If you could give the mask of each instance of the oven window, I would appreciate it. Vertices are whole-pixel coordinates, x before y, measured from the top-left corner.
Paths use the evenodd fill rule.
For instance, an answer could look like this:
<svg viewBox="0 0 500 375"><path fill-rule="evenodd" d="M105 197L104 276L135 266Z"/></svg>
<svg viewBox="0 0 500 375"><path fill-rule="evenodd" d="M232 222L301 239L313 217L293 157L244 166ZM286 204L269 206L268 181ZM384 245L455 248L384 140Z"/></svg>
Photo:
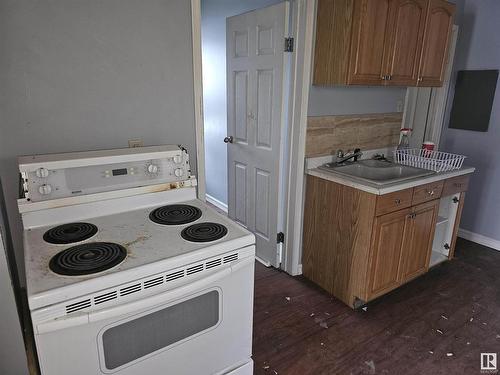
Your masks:
<svg viewBox="0 0 500 375"><path fill-rule="evenodd" d="M113 327L105 331L102 336L104 357L106 368L111 370L124 365L137 359L173 344L214 326L219 322L219 291L211 291L180 303Z"/></svg>

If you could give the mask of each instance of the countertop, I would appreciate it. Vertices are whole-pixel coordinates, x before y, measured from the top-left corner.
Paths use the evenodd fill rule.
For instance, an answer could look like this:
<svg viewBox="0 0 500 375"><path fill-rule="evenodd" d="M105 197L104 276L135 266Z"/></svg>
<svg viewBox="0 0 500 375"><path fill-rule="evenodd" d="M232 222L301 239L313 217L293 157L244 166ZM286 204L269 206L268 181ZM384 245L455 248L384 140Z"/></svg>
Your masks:
<svg viewBox="0 0 500 375"><path fill-rule="evenodd" d="M317 168L307 169L306 174L334 182L370 193L378 195L382 195L438 181L463 175L473 173L476 169L472 167L463 167L460 169L446 172L442 172L431 175L395 183L383 186L383 187L351 177L344 176L331 172L325 171Z"/></svg>

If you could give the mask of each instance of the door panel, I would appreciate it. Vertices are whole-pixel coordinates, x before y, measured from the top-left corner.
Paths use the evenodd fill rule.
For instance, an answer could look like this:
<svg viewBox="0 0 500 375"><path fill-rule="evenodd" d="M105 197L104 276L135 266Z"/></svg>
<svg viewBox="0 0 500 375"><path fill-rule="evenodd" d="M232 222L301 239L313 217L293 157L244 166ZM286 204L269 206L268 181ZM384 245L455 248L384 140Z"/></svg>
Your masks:
<svg viewBox="0 0 500 375"><path fill-rule="evenodd" d="M277 256L278 246L276 242L278 227L278 215L281 135L284 124L283 107L284 53L284 39L287 32L289 5L287 1L276 5L228 18L227 23L227 70L228 136L233 136L233 142L228 144L228 215L245 226L256 235L256 252L258 257L276 267L279 263Z"/></svg>
<svg viewBox="0 0 500 375"><path fill-rule="evenodd" d="M390 16L389 20L391 40L387 53L387 68L390 78L387 82L388 85L416 85L418 76L418 69L421 50L423 41L427 7L427 0L395 0L391 3Z"/></svg>
<svg viewBox="0 0 500 375"><path fill-rule="evenodd" d="M274 74L273 70L259 70L257 73L257 96L258 100L257 105L257 141L256 143L257 147L261 147L269 149L272 148L272 140L273 108L273 92Z"/></svg>
<svg viewBox="0 0 500 375"><path fill-rule="evenodd" d="M234 188L235 200L234 215L232 218L237 221L244 226L247 227L247 213L246 209L247 187L248 183L247 178L247 166L243 164L239 163L234 163Z"/></svg>
<svg viewBox="0 0 500 375"><path fill-rule="evenodd" d="M426 23L426 29L420 63L419 80L418 84L422 86L441 86L443 82L446 67L450 37L452 32L453 20L455 5L443 0L430 0Z"/></svg>
<svg viewBox="0 0 500 375"><path fill-rule="evenodd" d="M247 142L247 133L248 121L247 117L248 99L248 71L235 71L234 74L234 88L235 92L234 105L234 119L235 129L234 136L238 141L243 142Z"/></svg>
<svg viewBox="0 0 500 375"><path fill-rule="evenodd" d="M380 84L384 68L384 48L388 32L388 28L389 0L361 0L355 2L353 30L348 84Z"/></svg>
<svg viewBox="0 0 500 375"><path fill-rule="evenodd" d="M271 174L267 171L256 168L256 195L255 200L256 204L255 208L256 212L255 217L256 217L255 224L255 234L261 237L265 240L269 240L269 215L270 191L270 186L271 182L270 180Z"/></svg>
<svg viewBox="0 0 500 375"><path fill-rule="evenodd" d="M403 210L377 217L374 224L373 234L374 239L371 247L372 251L369 268L371 273L368 296L372 299L389 291L400 285L398 276L405 229L409 219L410 209Z"/></svg>
<svg viewBox="0 0 500 375"><path fill-rule="evenodd" d="M401 282L405 282L426 272L428 269L437 216L439 205L439 200L435 200L430 202L419 205L414 208L414 214L410 224L409 229L406 233L402 252L401 263L401 271L400 278Z"/></svg>

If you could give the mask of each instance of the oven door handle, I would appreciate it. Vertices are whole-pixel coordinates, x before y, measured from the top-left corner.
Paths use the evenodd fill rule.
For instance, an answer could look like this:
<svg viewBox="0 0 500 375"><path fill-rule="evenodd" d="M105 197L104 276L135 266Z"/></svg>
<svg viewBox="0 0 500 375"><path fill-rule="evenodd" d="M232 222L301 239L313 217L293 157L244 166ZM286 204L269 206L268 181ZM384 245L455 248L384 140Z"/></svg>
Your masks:
<svg viewBox="0 0 500 375"><path fill-rule="evenodd" d="M209 284L217 281L227 276L238 269L239 269L254 262L254 257L249 257L208 276L174 289L145 298L121 305L117 305L109 308L84 314L74 315L36 324L36 329L39 334L55 331L60 329L72 327L86 324L117 317L136 312L142 311L157 306L203 289Z"/></svg>

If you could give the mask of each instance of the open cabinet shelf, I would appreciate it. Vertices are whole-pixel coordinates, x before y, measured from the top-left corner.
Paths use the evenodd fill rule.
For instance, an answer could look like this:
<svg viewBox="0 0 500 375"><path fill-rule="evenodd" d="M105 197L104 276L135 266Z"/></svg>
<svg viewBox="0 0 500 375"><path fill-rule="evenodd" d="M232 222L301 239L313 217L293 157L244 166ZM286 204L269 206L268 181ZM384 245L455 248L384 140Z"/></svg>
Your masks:
<svg viewBox="0 0 500 375"><path fill-rule="evenodd" d="M429 263L429 267L432 267L449 259L451 245L454 233L454 229L457 213L458 205L457 203L460 197L460 193L445 196L440 199L438 217L436 223L434 238L432 246L432 250Z"/></svg>

